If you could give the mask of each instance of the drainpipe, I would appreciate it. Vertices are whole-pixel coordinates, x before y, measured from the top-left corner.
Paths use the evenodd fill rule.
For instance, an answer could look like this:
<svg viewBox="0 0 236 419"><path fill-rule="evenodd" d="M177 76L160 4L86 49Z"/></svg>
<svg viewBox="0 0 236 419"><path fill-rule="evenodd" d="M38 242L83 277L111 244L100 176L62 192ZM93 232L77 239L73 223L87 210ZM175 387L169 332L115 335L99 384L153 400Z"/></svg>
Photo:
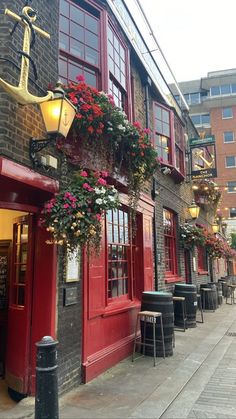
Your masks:
<svg viewBox="0 0 236 419"><path fill-rule="evenodd" d="M154 204L153 228L154 236L154 268L155 276L154 283L155 289L157 292L158 288L158 267L157 269L158 263L157 247L156 228L156 209ZM147 76L145 87L145 112L146 124L146 128L150 128L150 121L149 102L149 90L151 86L151 80L149 76ZM152 198L155 205L156 199L156 180L153 176L152 194Z"/></svg>

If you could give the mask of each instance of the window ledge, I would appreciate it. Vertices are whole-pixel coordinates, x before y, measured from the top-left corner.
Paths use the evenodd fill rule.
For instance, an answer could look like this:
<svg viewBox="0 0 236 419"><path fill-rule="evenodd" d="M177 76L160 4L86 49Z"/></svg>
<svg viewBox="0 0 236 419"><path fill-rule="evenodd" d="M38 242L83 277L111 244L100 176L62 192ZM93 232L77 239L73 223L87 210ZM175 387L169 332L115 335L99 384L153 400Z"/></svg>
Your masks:
<svg viewBox="0 0 236 419"><path fill-rule="evenodd" d="M137 308L139 309L141 304L140 300L136 299L135 300L127 302L125 302L117 304L112 304L112 305L107 307L102 315L102 317L106 317L114 315L127 311Z"/></svg>
<svg viewBox="0 0 236 419"><path fill-rule="evenodd" d="M183 282L186 280L182 277L176 276L170 276L168 277L169 276L165 277L165 283L170 283L179 282Z"/></svg>
<svg viewBox="0 0 236 419"><path fill-rule="evenodd" d="M198 270L198 275L209 275L208 271L200 270Z"/></svg>

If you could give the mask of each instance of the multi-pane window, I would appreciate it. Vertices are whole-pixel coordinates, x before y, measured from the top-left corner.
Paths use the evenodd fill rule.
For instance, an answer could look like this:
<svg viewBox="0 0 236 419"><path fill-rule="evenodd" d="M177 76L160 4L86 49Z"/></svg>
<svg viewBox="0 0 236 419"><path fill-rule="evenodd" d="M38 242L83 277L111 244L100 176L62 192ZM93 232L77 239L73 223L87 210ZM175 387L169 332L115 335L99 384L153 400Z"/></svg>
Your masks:
<svg viewBox="0 0 236 419"><path fill-rule="evenodd" d="M232 167L236 167L236 157L234 156L226 156L226 167L228 168Z"/></svg>
<svg viewBox="0 0 236 419"><path fill-rule="evenodd" d="M223 84L225 85L214 86L210 88L210 95L212 96L227 95L236 93L236 84Z"/></svg>
<svg viewBox="0 0 236 419"><path fill-rule="evenodd" d="M109 93L113 95L115 103L117 106L126 111L126 98L127 84L126 82L127 78L126 69L127 53L125 47L111 26L108 26L108 58L109 80Z"/></svg>
<svg viewBox="0 0 236 419"><path fill-rule="evenodd" d="M184 136L183 128L179 120L175 117L174 122L175 142L175 150L176 162L176 166L177 170L183 174L184 174L184 140L183 136Z"/></svg>
<svg viewBox="0 0 236 419"><path fill-rule="evenodd" d="M199 114L191 115L191 118L193 123L198 126L210 125L210 114L208 113L206 114Z"/></svg>
<svg viewBox="0 0 236 419"><path fill-rule="evenodd" d="M226 107L228 108L223 108L222 111L222 119L228 119L233 118L233 112L231 107Z"/></svg>
<svg viewBox="0 0 236 419"><path fill-rule="evenodd" d="M171 162L171 136L170 115L170 111L167 109L156 103L154 103L154 146L156 149L159 157L165 162Z"/></svg>
<svg viewBox="0 0 236 419"><path fill-rule="evenodd" d="M83 74L87 83L95 87L98 87L98 73L100 66L100 32L99 13L92 9L88 11L79 7L77 3L72 3L68 0L60 0L59 43L60 50L59 67L59 75L63 82L76 81L76 75Z"/></svg>
<svg viewBox="0 0 236 419"><path fill-rule="evenodd" d="M236 193L236 181L229 181L228 183L227 181L228 193Z"/></svg>
<svg viewBox="0 0 236 419"><path fill-rule="evenodd" d="M118 210L109 210L107 213L107 235L108 257L108 299L112 299L124 296L128 296L131 273L131 260L132 246L129 228L129 215L127 210L123 208Z"/></svg>
<svg viewBox="0 0 236 419"><path fill-rule="evenodd" d="M163 212L163 220L164 234L165 264L165 272L167 276L170 275L175 275L177 274L177 270L176 247L176 218L175 214L171 211L164 209Z"/></svg>
<svg viewBox="0 0 236 419"><path fill-rule="evenodd" d="M200 92L196 92L192 93L184 94L184 98L185 98L187 103L190 105L198 104L201 103L201 96Z"/></svg>
<svg viewBox="0 0 236 419"><path fill-rule="evenodd" d="M233 131L227 131L223 133L224 137L224 143L230 143L234 142L234 135Z"/></svg>

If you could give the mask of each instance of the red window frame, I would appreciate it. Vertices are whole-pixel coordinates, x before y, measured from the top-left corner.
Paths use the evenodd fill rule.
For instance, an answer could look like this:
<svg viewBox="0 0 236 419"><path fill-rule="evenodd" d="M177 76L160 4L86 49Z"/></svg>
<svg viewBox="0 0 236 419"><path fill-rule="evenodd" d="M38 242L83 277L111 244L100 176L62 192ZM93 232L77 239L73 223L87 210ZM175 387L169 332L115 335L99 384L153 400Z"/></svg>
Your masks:
<svg viewBox="0 0 236 419"><path fill-rule="evenodd" d="M174 124L175 144L175 166L178 171L182 174L185 175L185 162L184 155L185 157L184 137L184 132L182 124L176 116L174 116Z"/></svg>
<svg viewBox="0 0 236 419"><path fill-rule="evenodd" d="M129 210L124 205L117 210L108 210L106 216L106 235L107 257L107 299L108 305L112 303L130 300L133 296L133 289L132 287L134 279L134 257L136 245L132 236Z"/></svg>
<svg viewBox="0 0 236 419"><path fill-rule="evenodd" d="M176 219L176 214L172 211L168 209L164 208L163 211L163 219L164 241L164 248L165 270L165 275L167 278L170 277L177 276L177 255L176 242L177 238Z"/></svg>
<svg viewBox="0 0 236 419"><path fill-rule="evenodd" d="M70 0L60 0L60 12L59 35L59 41L66 38L68 44L64 48L59 44L60 51L59 62L59 75L63 82L67 83L71 81L76 81L76 76L82 73L85 77L85 81L94 87L99 88L101 87L101 52L102 48L101 41L102 36L101 21L101 9L95 6L93 2L87 2L87 7L85 8ZM92 52L97 55L97 62L92 62ZM97 48L92 43L96 41L97 37ZM95 22L97 22L97 34L95 30ZM76 54L76 44L79 52ZM88 59L89 53L90 52L91 59ZM74 43L74 50L72 47L72 43ZM76 10L79 13L76 15Z"/></svg>
<svg viewBox="0 0 236 419"><path fill-rule="evenodd" d="M129 63L129 51L127 46L121 37L113 24L109 18L107 30L107 53L108 61L107 65L108 69L108 90L110 94L114 97L115 104L119 107L130 117L129 102L131 105L131 88L130 84Z"/></svg>
<svg viewBox="0 0 236 419"><path fill-rule="evenodd" d="M154 134L153 142L154 146L157 151L159 157L163 163L172 164L172 140L171 117L171 111L166 107L162 105L157 102L154 102L153 106Z"/></svg>
<svg viewBox="0 0 236 419"><path fill-rule="evenodd" d="M208 273L207 266L207 261L206 250L205 248L201 246L197 246L198 258L198 273L201 274L206 274Z"/></svg>

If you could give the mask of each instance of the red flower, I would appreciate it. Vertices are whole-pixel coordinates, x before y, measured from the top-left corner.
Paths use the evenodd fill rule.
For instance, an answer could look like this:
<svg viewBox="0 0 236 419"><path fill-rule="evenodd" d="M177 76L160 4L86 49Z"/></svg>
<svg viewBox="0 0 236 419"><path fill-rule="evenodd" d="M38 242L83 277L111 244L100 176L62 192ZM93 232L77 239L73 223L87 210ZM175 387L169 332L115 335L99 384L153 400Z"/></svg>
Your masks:
<svg viewBox="0 0 236 419"><path fill-rule="evenodd" d="M85 78L84 75L81 74L76 76L76 80L80 82L85 82Z"/></svg>
<svg viewBox="0 0 236 419"><path fill-rule="evenodd" d="M100 177L97 181L97 184L104 185L108 184L107 183L105 179L101 178Z"/></svg>
<svg viewBox="0 0 236 419"><path fill-rule="evenodd" d="M84 177L88 177L88 173L84 170L80 173L80 176Z"/></svg>
<svg viewBox="0 0 236 419"><path fill-rule="evenodd" d="M91 126L89 126L87 130L88 130L88 132L92 134L93 132L94 134L94 128Z"/></svg>

